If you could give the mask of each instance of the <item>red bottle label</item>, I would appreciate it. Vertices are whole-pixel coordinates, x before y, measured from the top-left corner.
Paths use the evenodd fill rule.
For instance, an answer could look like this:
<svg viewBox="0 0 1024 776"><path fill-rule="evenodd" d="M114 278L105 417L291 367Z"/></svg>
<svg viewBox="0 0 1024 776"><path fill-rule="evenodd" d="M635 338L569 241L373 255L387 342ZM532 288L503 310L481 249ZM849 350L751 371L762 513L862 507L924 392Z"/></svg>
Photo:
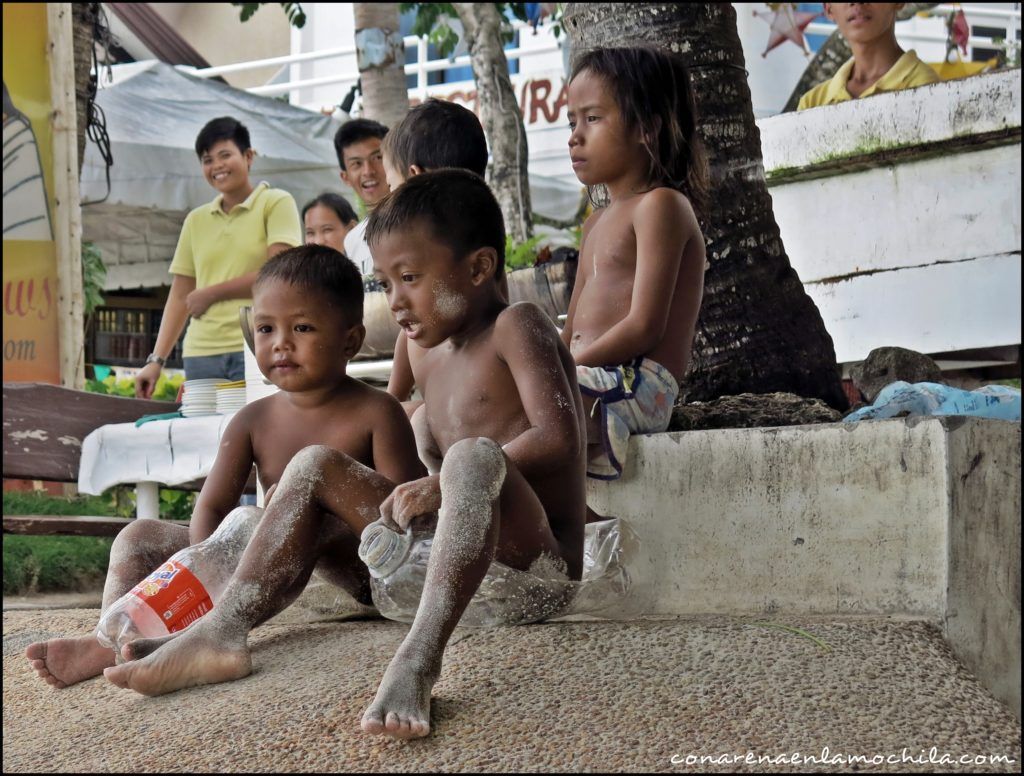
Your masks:
<svg viewBox="0 0 1024 776"><path fill-rule="evenodd" d="M213 608L212 599L200 581L188 568L173 560L169 560L132 589L132 593L154 610L161 618L170 633L182 630L208 612Z"/></svg>

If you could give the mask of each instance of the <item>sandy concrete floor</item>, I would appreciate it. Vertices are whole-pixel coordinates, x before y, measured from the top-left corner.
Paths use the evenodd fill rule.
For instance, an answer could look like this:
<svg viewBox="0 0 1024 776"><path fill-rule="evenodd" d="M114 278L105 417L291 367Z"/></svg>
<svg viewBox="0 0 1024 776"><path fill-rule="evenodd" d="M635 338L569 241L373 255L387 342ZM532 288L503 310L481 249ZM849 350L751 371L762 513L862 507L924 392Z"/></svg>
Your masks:
<svg viewBox="0 0 1024 776"><path fill-rule="evenodd" d="M271 622L252 633L255 674L234 683L190 689L159 698L144 698L97 678L58 692L37 680L21 654L29 641L87 631L96 621L96 610L4 611L3 771L496 771L849 771L852 765L673 764L673 756L821 754L823 746L835 754L928 757L928 749L953 757L1003 755L1012 763L969 766L906 763L858 766L869 771L1019 771L1021 727L955 660L934 625L883 618L776 618L775 623L798 627L827 644L827 649L804 635L742 619L715 617L624 623L561 623L482 631L457 630L433 696L433 737L409 743L362 736L357 723L406 627L383 621L313 623Z"/></svg>

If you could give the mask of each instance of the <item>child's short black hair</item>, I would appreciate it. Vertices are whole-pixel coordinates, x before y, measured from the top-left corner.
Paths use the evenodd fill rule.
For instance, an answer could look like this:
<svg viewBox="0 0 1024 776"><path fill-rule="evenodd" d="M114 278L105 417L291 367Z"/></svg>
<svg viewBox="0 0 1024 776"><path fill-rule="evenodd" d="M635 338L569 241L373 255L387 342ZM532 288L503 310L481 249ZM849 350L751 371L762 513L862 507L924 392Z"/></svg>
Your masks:
<svg viewBox="0 0 1024 776"><path fill-rule="evenodd" d="M494 247L498 259L495 277L500 280L504 276L505 230L500 206L487 184L479 175L462 169L446 168L415 175L380 202L370 215L365 234L366 240L371 249L385 236L419 219L426 222L437 240L450 248L457 261L480 247Z"/></svg>
<svg viewBox="0 0 1024 776"><path fill-rule="evenodd" d="M345 169L344 156L343 152L345 148L353 144L369 138L383 139L388 131L387 127L376 121L368 119L353 119L343 124L335 134L334 144L340 169Z"/></svg>
<svg viewBox="0 0 1024 776"><path fill-rule="evenodd" d="M453 102L432 98L410 110L398 125L389 131L382 144L382 149L393 166L405 177L410 166L415 165L426 171L442 168L464 168L484 177L488 158L486 139L479 120L473 112Z"/></svg>
<svg viewBox="0 0 1024 776"><path fill-rule="evenodd" d="M250 136L247 128L236 119L229 117L220 117L210 121L200 130L195 143L195 151L200 158L218 142L231 139L243 154L251 148Z"/></svg>
<svg viewBox="0 0 1024 776"><path fill-rule="evenodd" d="M357 268L347 257L330 247L316 244L305 244L286 250L272 258L263 265L254 283L254 289L266 281L277 280L326 295L331 304L337 305L342 311L350 326L361 323L363 316L363 280Z"/></svg>
<svg viewBox="0 0 1024 776"><path fill-rule="evenodd" d="M306 213L315 206L322 205L334 211L342 224L346 225L350 223L359 221L357 214L347 199L339 194L331 192L325 192L309 202L302 208L301 215L301 219L303 223Z"/></svg>

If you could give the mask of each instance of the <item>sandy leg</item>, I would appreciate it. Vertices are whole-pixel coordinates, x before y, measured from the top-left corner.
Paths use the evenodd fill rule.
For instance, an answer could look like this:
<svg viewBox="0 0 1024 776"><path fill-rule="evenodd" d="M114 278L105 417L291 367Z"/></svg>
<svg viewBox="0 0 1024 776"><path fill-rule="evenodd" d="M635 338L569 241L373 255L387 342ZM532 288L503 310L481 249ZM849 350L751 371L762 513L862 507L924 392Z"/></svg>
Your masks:
<svg viewBox="0 0 1024 776"><path fill-rule="evenodd" d="M168 641L147 657L103 670L105 677L117 686L151 696L164 694L190 686L235 680L247 676L252 670L251 658L243 633L241 641L227 639L213 629L201 627L206 623L200 622L177 637Z"/></svg>
<svg viewBox="0 0 1024 776"><path fill-rule="evenodd" d="M25 651L25 655L40 678L57 689L62 689L79 682L99 675L106 668L115 665L115 654L112 650L99 644L93 635L75 638L61 638L30 644Z"/></svg>
<svg viewBox="0 0 1024 776"><path fill-rule="evenodd" d="M480 583L493 556L498 532L498 499L507 473L504 455L496 443L486 439L463 439L451 446L442 464L440 483L442 502L421 599L413 625L386 671L374 700L363 715L361 726L364 732L406 738L427 736L430 730L430 692L440 672L443 651L452 631Z"/></svg>
<svg viewBox="0 0 1024 776"><path fill-rule="evenodd" d="M362 729L365 733L390 735L402 739L424 737L430 733L430 706L431 690L440 673L440 665L424 666L418 655L406 656L400 651L392 660L381 682L374 700L364 713L361 722Z"/></svg>

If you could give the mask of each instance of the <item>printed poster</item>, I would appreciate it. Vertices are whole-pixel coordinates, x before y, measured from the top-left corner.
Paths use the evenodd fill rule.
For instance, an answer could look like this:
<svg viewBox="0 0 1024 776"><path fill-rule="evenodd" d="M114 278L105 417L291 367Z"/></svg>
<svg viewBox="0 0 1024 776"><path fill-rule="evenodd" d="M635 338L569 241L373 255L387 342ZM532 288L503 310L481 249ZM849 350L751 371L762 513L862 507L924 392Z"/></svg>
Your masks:
<svg viewBox="0 0 1024 776"><path fill-rule="evenodd" d="M53 237L53 211L52 142L49 119L51 107L47 53L47 15L45 3L3 3L3 353L3 382L34 381L60 384L58 332L56 249Z"/></svg>

